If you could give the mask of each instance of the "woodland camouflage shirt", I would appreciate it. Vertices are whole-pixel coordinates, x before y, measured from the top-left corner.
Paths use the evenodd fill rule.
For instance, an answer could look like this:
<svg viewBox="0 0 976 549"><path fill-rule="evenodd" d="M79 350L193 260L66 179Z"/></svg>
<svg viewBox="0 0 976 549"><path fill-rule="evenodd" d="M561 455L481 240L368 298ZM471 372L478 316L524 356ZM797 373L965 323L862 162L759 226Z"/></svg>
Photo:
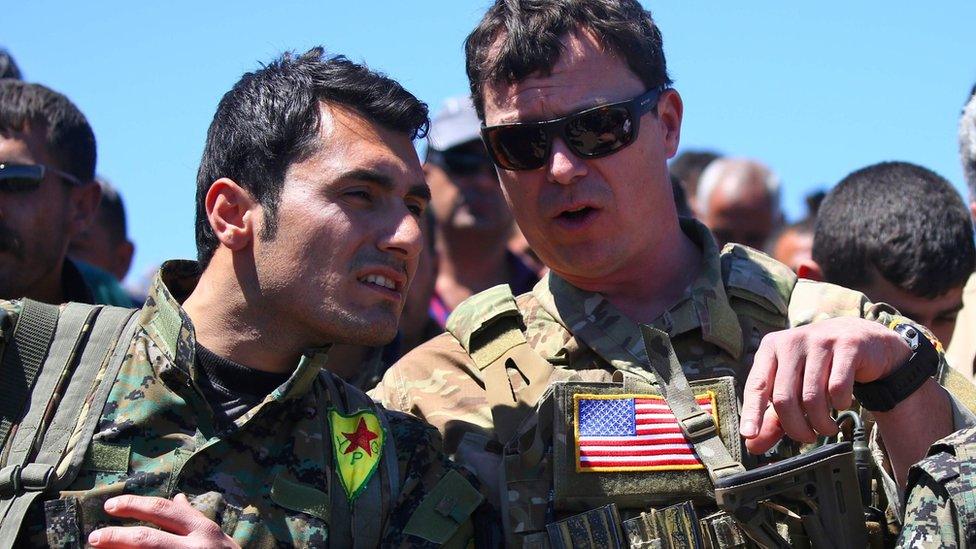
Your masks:
<svg viewBox="0 0 976 549"><path fill-rule="evenodd" d="M328 386L338 386L341 395L354 390L323 369L325 352L308 352L288 380L230 426L220 432L196 382L194 329L180 304L196 284L199 269L194 262L167 262L154 282L138 320L138 328L110 394L78 478L59 499L46 503L46 511L36 510L27 527L34 543L44 539L42 512L46 512L46 540L54 545L85 539L92 529L110 524L133 525L107 516L101 509L106 498L122 493L169 498L180 492L238 542L246 546L351 546L356 531L348 538L330 539L330 523L349 519L330 514L335 491L343 492L334 471L328 413L336 397ZM427 425L402 413L387 413L389 430L397 449L400 495L380 509L371 509L383 546L433 546L437 544L404 532L412 514L445 474L455 469L442 454L439 434ZM459 535L471 530L467 514L457 516ZM20 302L0 302L14 316L20 311Z"/></svg>

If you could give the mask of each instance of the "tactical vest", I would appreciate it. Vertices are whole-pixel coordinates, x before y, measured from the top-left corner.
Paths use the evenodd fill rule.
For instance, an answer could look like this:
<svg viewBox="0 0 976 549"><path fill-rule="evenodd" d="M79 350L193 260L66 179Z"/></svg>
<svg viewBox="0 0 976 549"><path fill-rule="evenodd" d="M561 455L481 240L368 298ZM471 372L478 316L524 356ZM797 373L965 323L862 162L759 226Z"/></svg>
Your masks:
<svg viewBox="0 0 976 549"><path fill-rule="evenodd" d="M3 450L0 472L0 549L13 547L29 507L35 502L48 500L44 508L49 520L71 522L65 530L73 540L62 537L58 541L84 544L85 535L97 525L101 502L86 502L61 494L77 477L84 459L97 461L112 458L93 454L92 436L137 328L136 310L71 303L61 308L25 299L16 327L12 326L7 315L0 312L0 395L0 446ZM340 488L321 501L323 493L297 484L270 479L272 499L290 509L302 509L328 520L330 543L335 546L370 547L378 546L390 508L397 502L402 488L394 436L386 436L380 465L352 504ZM457 524L431 513L429 508L438 504L437 493L456 489L458 473L450 473L434 488L407 525L406 531L442 544L456 531ZM363 393L325 372L320 374L333 408L346 416L365 411L374 412L385 432L390 433L386 415ZM222 517L209 517L223 524ZM121 470L129 465L126 457ZM336 478L332 485L341 486Z"/></svg>
<svg viewBox="0 0 976 549"><path fill-rule="evenodd" d="M462 438L456 458L477 470L482 478L497 478L498 493L508 544L517 547L568 547L583 544L612 547L745 547L751 544L729 515L715 511L712 482L723 475L742 471L742 443L738 433L738 403L734 379L728 377L687 382L666 333L649 334L661 347L647 350L653 368L635 364L606 383L583 382L573 370L557 367L537 353L526 340L522 315L508 286L498 286L480 294L475 304L462 303L455 313L462 312L465 324L448 322L447 328L470 355L485 386L498 441L504 446L494 475L482 459L472 463L467 446L485 446ZM751 356L764 334L787 327L788 303L797 278L787 267L744 246L728 245L721 255L723 283L742 331L744 350ZM661 437L685 436L683 454L657 457L592 444L587 429L599 433L619 404L650 410L644 421L665 421L675 428ZM642 441L658 435L641 435L631 442L647 454L668 450L641 446ZM515 369L524 382L516 389L508 376ZM688 460L687 443L691 443L701 461ZM636 418L634 408L620 413Z"/></svg>

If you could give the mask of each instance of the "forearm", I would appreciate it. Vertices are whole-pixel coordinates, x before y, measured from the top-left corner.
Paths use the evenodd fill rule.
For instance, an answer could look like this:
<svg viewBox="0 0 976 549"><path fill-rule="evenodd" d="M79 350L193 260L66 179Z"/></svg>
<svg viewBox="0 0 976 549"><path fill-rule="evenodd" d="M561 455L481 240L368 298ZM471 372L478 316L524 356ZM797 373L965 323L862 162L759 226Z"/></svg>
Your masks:
<svg viewBox="0 0 976 549"><path fill-rule="evenodd" d="M888 455L895 479L901 489L905 487L909 468L915 463L925 457L931 444L953 432L953 417L948 394L934 379L930 379L911 395L889 411L873 413Z"/></svg>

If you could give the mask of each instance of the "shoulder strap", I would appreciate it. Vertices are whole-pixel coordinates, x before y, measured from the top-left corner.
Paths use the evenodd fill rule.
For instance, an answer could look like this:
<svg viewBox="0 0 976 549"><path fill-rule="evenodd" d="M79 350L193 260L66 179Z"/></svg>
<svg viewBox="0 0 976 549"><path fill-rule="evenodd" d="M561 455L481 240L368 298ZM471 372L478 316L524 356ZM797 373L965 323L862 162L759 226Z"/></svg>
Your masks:
<svg viewBox="0 0 976 549"><path fill-rule="evenodd" d="M19 420L28 396L32 390L38 373L47 355L58 321L58 307L31 300L25 299L12 337L6 346L0 366L0 442L0 448L4 448L13 423Z"/></svg>
<svg viewBox="0 0 976 549"><path fill-rule="evenodd" d="M471 357L484 381L497 439L503 444L512 440L525 417L531 413L546 389L554 367L528 344L523 331L523 318L510 287L506 285L499 285L469 298L458 307L448 320L447 330L458 340ZM526 383L517 390L512 386L507 369L518 369Z"/></svg>
<svg viewBox="0 0 976 549"><path fill-rule="evenodd" d="M667 404L677 418L682 431L691 443L705 466L709 476L713 482L720 478L745 471L743 465L734 459L719 436L718 429L712 417L699 406L666 333L646 325L640 327L652 372Z"/></svg>
<svg viewBox="0 0 976 549"><path fill-rule="evenodd" d="M96 425L132 338L136 326L134 310L111 307L105 308L70 303L62 313L59 326L33 395L30 408L18 429L6 467L0 473L0 485L6 487L0 506L0 548L6 549L14 544L28 508L40 495L66 487L76 478ZM43 434L35 458L28 459L37 443L29 440ZM55 410L49 425L43 426L45 411Z"/></svg>

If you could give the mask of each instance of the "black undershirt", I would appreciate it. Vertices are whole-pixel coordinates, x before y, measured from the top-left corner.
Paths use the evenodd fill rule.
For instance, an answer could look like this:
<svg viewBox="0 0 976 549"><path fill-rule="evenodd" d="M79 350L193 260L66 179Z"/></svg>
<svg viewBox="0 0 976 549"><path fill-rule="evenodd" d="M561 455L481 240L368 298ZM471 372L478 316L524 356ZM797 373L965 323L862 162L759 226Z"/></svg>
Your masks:
<svg viewBox="0 0 976 549"><path fill-rule="evenodd" d="M228 426L260 402L275 389L286 381L291 373L273 373L256 370L219 356L199 344L196 347L196 366L200 375L198 381L205 398L214 413L217 424L222 428Z"/></svg>

